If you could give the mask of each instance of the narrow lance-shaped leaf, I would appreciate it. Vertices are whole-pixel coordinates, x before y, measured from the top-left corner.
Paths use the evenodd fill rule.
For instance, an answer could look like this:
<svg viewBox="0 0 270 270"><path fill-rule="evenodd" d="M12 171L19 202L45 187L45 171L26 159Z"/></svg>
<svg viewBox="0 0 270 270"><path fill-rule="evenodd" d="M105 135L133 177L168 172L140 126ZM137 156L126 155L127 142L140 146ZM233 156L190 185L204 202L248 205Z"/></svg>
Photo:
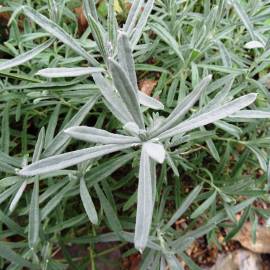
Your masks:
<svg viewBox="0 0 270 270"><path fill-rule="evenodd" d="M60 19L59 14L60 16L59 12L59 9L55 0L49 0L48 2L49 8L51 15L52 20L57 22Z"/></svg>
<svg viewBox="0 0 270 270"><path fill-rule="evenodd" d="M128 37L124 32L120 31L118 37L118 59L120 64L122 68L127 74L133 86L134 91L137 91L137 79L135 70L135 66L132 54L132 51L129 42Z"/></svg>
<svg viewBox="0 0 270 270"><path fill-rule="evenodd" d="M88 23L91 29L92 34L97 45L102 56L105 62L106 60L107 62L107 38L105 34L105 31L103 27L98 21L98 19L93 17L93 16L89 11L87 7L87 4L88 0L84 0L84 9L85 15L88 21Z"/></svg>
<svg viewBox="0 0 270 270"><path fill-rule="evenodd" d="M153 199L152 184L151 175L150 158L147 153L144 145L142 149L140 161L139 176L138 194L137 203L137 210L136 219L135 232L134 243L136 248L142 253L147 244L151 226L153 210Z"/></svg>
<svg viewBox="0 0 270 270"><path fill-rule="evenodd" d="M41 194L39 198L39 202L40 204L44 202L50 197L57 193L57 195L59 191L65 184L66 186L66 184L68 180L66 181L57 182L56 184L50 185L50 187L46 189L46 191ZM41 177L40 178L41 180Z"/></svg>
<svg viewBox="0 0 270 270"><path fill-rule="evenodd" d="M217 41L217 45L218 45L221 56L222 61L224 66L229 68L232 67L232 62L230 54L227 50L223 43L219 41Z"/></svg>
<svg viewBox="0 0 270 270"><path fill-rule="evenodd" d="M0 64L0 71L3 70L11 68L22 64L32 59L38 55L43 51L49 47L54 41L56 39L52 38L40 45L31 50L19 55L16 57L10 60L8 60Z"/></svg>
<svg viewBox="0 0 270 270"><path fill-rule="evenodd" d="M36 178L34 182L34 188L32 194L29 212L29 223L28 240L30 248L32 248L36 247L37 244L39 239L39 228L40 224L39 205L39 180Z"/></svg>
<svg viewBox="0 0 270 270"><path fill-rule="evenodd" d="M253 40L256 40L258 36L255 32L254 29L252 22L250 20L248 15L242 6L242 4L237 0L231 0L232 3L236 12L245 26L250 35Z"/></svg>
<svg viewBox="0 0 270 270"><path fill-rule="evenodd" d="M138 101L138 95L136 89L134 89L134 87L130 82L125 72L117 62L110 58L109 61L110 66L114 84L119 93L120 96L134 120L138 125L141 129L144 129L144 126L142 114L140 110L140 107Z"/></svg>
<svg viewBox="0 0 270 270"><path fill-rule="evenodd" d="M64 130L73 126L77 126L81 124L81 123L95 104L99 96L95 95L90 98L86 104L80 108L80 109L65 126L64 129L59 132L52 141L48 144L43 153L44 156L48 156L52 155L58 151L61 147L65 145L70 138L67 134L64 133Z"/></svg>
<svg viewBox="0 0 270 270"><path fill-rule="evenodd" d="M178 43L175 39L168 31L168 30L161 26L161 24L155 23L157 24L152 24L151 27L156 34L171 48L184 64L185 61L181 52L179 48L179 44Z"/></svg>
<svg viewBox="0 0 270 270"><path fill-rule="evenodd" d="M9 211L10 213L13 212L17 205L27 185L27 181L25 179L17 191L14 197L11 202L9 207Z"/></svg>
<svg viewBox="0 0 270 270"><path fill-rule="evenodd" d="M209 124L226 117L229 116L245 107L246 107L255 101L257 95L252 93L241 97L236 99L233 101L227 103L219 108L210 111L199 115L193 118L187 120L181 123L174 128L170 129L171 130L166 131L159 136L160 139L165 139L176 135L180 133L186 132L199 127Z"/></svg>
<svg viewBox="0 0 270 270"><path fill-rule="evenodd" d="M243 132L242 129L237 126L233 125L221 120L217 121L214 124L219 128L234 136L238 139L240 139L240 136L242 133Z"/></svg>
<svg viewBox="0 0 270 270"><path fill-rule="evenodd" d="M22 163L22 160L15 157L12 157L5 153L0 150L0 161L4 163L8 164L15 167L20 167Z"/></svg>
<svg viewBox="0 0 270 270"><path fill-rule="evenodd" d="M36 269L36 270L40 269L37 265L33 264L25 259L21 256L16 253L6 245L1 243L0 246L0 257L1 257L14 264L20 267L25 267L29 269Z"/></svg>
<svg viewBox="0 0 270 270"><path fill-rule="evenodd" d="M109 144L107 145L97 146L84 149L57 155L38 161L30 165L25 167L19 171L19 175L26 176L32 176L46 173L55 171L69 167L80 163L84 161L99 157L104 155L118 151L132 147L133 144L127 144L119 145Z"/></svg>
<svg viewBox="0 0 270 270"><path fill-rule="evenodd" d="M32 162L36 162L35 161L39 160L44 144L45 134L45 130L43 126L39 133L37 141L35 147L33 155Z"/></svg>
<svg viewBox="0 0 270 270"><path fill-rule="evenodd" d="M17 188L17 185L15 185L11 186L11 187L7 189L3 192L0 193L1 197L0 195L0 204L2 203L15 193Z"/></svg>
<svg viewBox="0 0 270 270"><path fill-rule="evenodd" d="M234 80L234 76L229 76L226 78L226 82L224 86L221 91L218 92L212 100L210 100L210 102L198 112L198 114L201 113L220 107L225 102L232 87Z"/></svg>
<svg viewBox="0 0 270 270"><path fill-rule="evenodd" d="M85 210L89 219L93 224L97 224L98 222L98 218L96 210L91 197L90 195L83 176L82 178L81 176L80 183L80 196Z"/></svg>
<svg viewBox="0 0 270 270"><path fill-rule="evenodd" d="M147 95L140 91L138 91L138 99L140 104L144 106L148 107L152 109L158 110L162 110L164 109L164 105L161 102L154 98Z"/></svg>
<svg viewBox="0 0 270 270"><path fill-rule="evenodd" d="M70 77L74 77L92 74L93 73L105 71L101 68L89 67L75 67L73 68L49 68L43 69L37 72L36 75L37 75L49 78L53 78Z"/></svg>
<svg viewBox="0 0 270 270"><path fill-rule="evenodd" d="M125 124L129 122L134 122L134 121L131 115L120 97L114 90L112 86L109 81L102 76L102 74L93 74L93 78L96 84L100 90L104 98L105 98L106 104L111 111L118 120L123 124Z"/></svg>
<svg viewBox="0 0 270 270"><path fill-rule="evenodd" d="M218 162L220 162L220 156L212 139L210 138L211 139L207 139L206 142L208 148L210 152L214 159Z"/></svg>
<svg viewBox="0 0 270 270"><path fill-rule="evenodd" d="M270 118L270 113L269 111L251 110L242 110L238 112L237 112L230 116L232 118L240 118L251 119L253 118L258 119L262 118L262 119L266 118Z"/></svg>
<svg viewBox="0 0 270 270"><path fill-rule="evenodd" d="M12 231L14 234L19 235L25 237L25 235L24 228L23 228L12 219L6 214L2 211L0 209L0 218L2 225L5 224L11 232Z"/></svg>
<svg viewBox="0 0 270 270"><path fill-rule="evenodd" d="M50 20L46 17L29 7L23 6L22 10L26 16L32 20L40 26L45 30L60 40L65 44L71 48L84 58L90 62L93 66L99 66L99 64L88 52L84 50L80 44L72 37L61 28L54 22Z"/></svg>
<svg viewBox="0 0 270 270"><path fill-rule="evenodd" d="M164 230L168 229L171 226L180 218L189 207L192 204L199 194L203 186L199 185L192 190L192 191L183 202L179 208L174 214L171 218L166 225Z"/></svg>
<svg viewBox="0 0 270 270"><path fill-rule="evenodd" d="M104 193L97 183L94 186L95 189L101 205L104 210L110 228L117 234L121 237L123 236L119 233L123 230L119 219L118 219L117 215L114 210L112 206L106 197Z"/></svg>
<svg viewBox="0 0 270 270"><path fill-rule="evenodd" d="M205 89L211 80L213 76L209 75L202 80L188 96L186 96L182 102L178 104L168 117L162 126L153 132L152 136L156 136L164 131L168 130L174 126L179 123L179 121L198 100L200 96Z"/></svg>
<svg viewBox="0 0 270 270"><path fill-rule="evenodd" d="M144 9L137 24L135 28L135 30L132 36L131 42L131 46L133 50L138 42L142 34L144 28L147 22L148 18L149 17L154 5L155 0L148 0L145 5L144 8Z"/></svg>
<svg viewBox="0 0 270 270"><path fill-rule="evenodd" d="M108 9L107 25L109 41L114 49L117 37L117 28L118 28L116 16L114 8L114 0L109 0Z"/></svg>
<svg viewBox="0 0 270 270"><path fill-rule="evenodd" d="M10 104L8 101L3 110L1 122L1 147L2 151L6 154L9 154L10 138L10 125L9 121L10 117ZM5 163L5 160L4 161Z"/></svg>
<svg viewBox="0 0 270 270"><path fill-rule="evenodd" d="M39 209L39 179L35 177L34 182L34 186L32 194L31 201L29 209L29 220L28 239L29 247L31 248L35 248L38 243L39 237L40 216ZM45 139L45 131L44 126L39 133L37 141L33 155L32 161L35 162L39 160L44 145Z"/></svg>
<svg viewBox="0 0 270 270"><path fill-rule="evenodd" d="M210 152L210 153L214 159L218 162L220 162L220 157L217 149L212 139L211 138L207 138L206 141L207 146ZM200 129L202 132L206 132L206 131L205 127L201 127Z"/></svg>
<svg viewBox="0 0 270 270"><path fill-rule="evenodd" d="M207 199L192 213L191 218L194 219L198 217L203 213L212 205L216 198L216 193L217 195L216 191Z"/></svg>
<svg viewBox="0 0 270 270"><path fill-rule="evenodd" d="M63 187L60 191L58 191L56 195L51 198L41 210L40 213L40 220L42 221L46 218L47 218L50 213L57 207L63 198L72 188L76 182L74 181L69 181L69 183Z"/></svg>
<svg viewBox="0 0 270 270"><path fill-rule="evenodd" d="M163 104L159 101L153 98L146 95L142 92L138 90L137 85L137 79L135 70L135 66L132 54L131 46L130 45L127 34L123 32L119 32L118 45L118 57L120 64L122 68L126 73L131 82L136 95L138 95L138 97L139 103L150 108L155 109L164 109L164 108Z"/></svg>
<svg viewBox="0 0 270 270"><path fill-rule="evenodd" d="M10 173L12 174L16 173L16 168L13 167L5 162L0 160L0 172Z"/></svg>
<svg viewBox="0 0 270 270"><path fill-rule="evenodd" d="M48 148L47 147L51 142L53 139L55 131L58 121L61 105L59 102L55 107L55 108L52 113L49 119L49 122L46 131L44 146L44 148Z"/></svg>
<svg viewBox="0 0 270 270"><path fill-rule="evenodd" d="M95 20L98 20L97 12L96 7L96 1L94 0L83 0L83 3L85 11L87 14L91 14Z"/></svg>
<svg viewBox="0 0 270 270"><path fill-rule="evenodd" d="M267 155L257 147L253 145L247 145L247 146L255 155L259 163L261 168L262 168L262 170L266 172L267 170Z"/></svg>
<svg viewBox="0 0 270 270"><path fill-rule="evenodd" d="M81 126L79 127L72 127L68 129L65 130L65 134L66 133L73 138L89 142L104 144L118 144L135 143L139 143L141 139L134 137L116 134L114 134L104 130L95 128L93 127Z"/></svg>
<svg viewBox="0 0 270 270"><path fill-rule="evenodd" d="M175 248L179 249L180 246L183 251L182 247L184 246L185 248L185 242L190 243L194 241L193 239L199 238L200 237L206 234L214 228L215 228L217 224L227 219L227 215L225 210L221 210L212 218L208 220L208 222L204 225L194 230L192 230L181 236L172 242L172 247ZM231 207L231 211L234 215L247 207L254 202L255 198L250 198L236 205Z"/></svg>
<svg viewBox="0 0 270 270"><path fill-rule="evenodd" d="M134 25L135 25L138 18L139 12L140 14L141 8L142 6L144 1L142 0L134 0L133 2L130 10L126 21L124 25L123 30L130 35L134 29Z"/></svg>
<svg viewBox="0 0 270 270"><path fill-rule="evenodd" d="M126 164L133 158L136 153L137 152L132 152L127 154L121 155L122 156L116 158L110 159L107 161L100 163L98 167L93 168L86 173L85 178L86 180L87 178L87 182L91 184L91 186L105 179L115 172L117 170L122 167Z"/></svg>
<svg viewBox="0 0 270 270"><path fill-rule="evenodd" d="M150 160L150 166L151 178L152 188L152 192L153 208L155 203L156 198L157 188L157 181L156 168L156 164L155 160L151 159Z"/></svg>

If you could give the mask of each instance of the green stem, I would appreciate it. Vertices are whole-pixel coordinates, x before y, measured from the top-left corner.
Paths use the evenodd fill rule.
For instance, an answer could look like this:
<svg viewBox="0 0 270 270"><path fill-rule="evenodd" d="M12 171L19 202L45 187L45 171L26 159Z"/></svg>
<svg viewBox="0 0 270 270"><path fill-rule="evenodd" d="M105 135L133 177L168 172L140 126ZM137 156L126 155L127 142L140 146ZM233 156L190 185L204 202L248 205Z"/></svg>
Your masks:
<svg viewBox="0 0 270 270"><path fill-rule="evenodd" d="M118 245L111 248L105 250L99 253L94 255L95 258L100 257L109 253L113 252L113 251L118 249L126 245L128 243L122 243Z"/></svg>
<svg viewBox="0 0 270 270"><path fill-rule="evenodd" d="M95 253L94 248L91 244L89 248L89 252L91 263L91 268L92 270L96 270L95 259ZM93 224L92 229L93 236L97 236L96 235L95 229Z"/></svg>

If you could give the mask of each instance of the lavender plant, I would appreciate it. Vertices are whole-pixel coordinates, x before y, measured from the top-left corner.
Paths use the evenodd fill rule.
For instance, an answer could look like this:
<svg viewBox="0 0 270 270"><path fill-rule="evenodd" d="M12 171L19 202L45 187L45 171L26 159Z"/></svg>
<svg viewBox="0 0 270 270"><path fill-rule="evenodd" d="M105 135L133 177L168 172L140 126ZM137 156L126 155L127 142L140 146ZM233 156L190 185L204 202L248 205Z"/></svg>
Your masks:
<svg viewBox="0 0 270 270"><path fill-rule="evenodd" d="M190 207L202 190L202 184L197 185L180 205L178 209L165 223L161 215L169 190L165 189L162 194L158 194L157 164L169 164L175 175L180 176L171 154L184 144L200 139L204 139L211 155L220 163L220 158L211 134L205 127L210 124L239 139L242 131L234 123L260 118L269 118L269 111L255 108L257 93L239 94L238 88L231 90L236 79L240 75L251 81L246 70L232 68L232 61L241 61L234 55L231 59L221 41L214 38L208 44L206 24L200 29L197 23L190 44L185 48L180 46L166 25L157 16L165 7L169 9L169 14L174 18L174 9L177 4L172 1L157 1L149 0L145 2L140 0L134 1L123 26L118 26L112 0L108 4L107 28L99 17L93 0L84 0L84 12L89 24L89 28L95 42L96 55L90 54L82 43L67 33L59 24L62 18L65 7L51 0L50 19L29 6L19 7L15 13L22 12L26 17L49 33L48 41L34 48L0 64L0 72L23 64L42 53L58 40L78 54L88 64L83 67L49 67L38 70L35 75L49 79L34 84L53 84L52 79L83 79L91 76L94 83L92 94L75 115L64 123L58 134L54 136L60 109L58 104L53 111L47 129L42 128L36 141L30 165L26 157L22 162L2 162L6 172L16 173L12 180L17 184L12 185L1 194L0 202L13 195L9 205L9 214L14 211L27 187L34 184L29 206L23 211L29 215L27 230L29 250L21 257L8 248L0 248L3 257L20 266L47 269L47 261L40 262L37 253L42 237L42 224L66 194L79 194L87 216L92 224L99 225L100 212L89 189L93 186L113 232L107 235L107 241L120 240L134 243L136 249L143 253L146 247L151 251L145 255L153 259L151 269L165 269L166 262L173 269L183 269L176 256L179 255L191 264L184 252L188 245L195 239L213 230L217 224L225 220L229 211L232 216L254 202L254 197L220 212L202 226L178 237L174 231L174 239L168 239L164 235L170 235L171 227ZM174 84L170 88L171 94L175 85L181 84L184 79L184 70L191 64L193 90L177 100L172 102L167 100L165 105L153 97L148 96L139 90L134 54L144 57L138 48L145 46L137 43L146 37L142 36L151 12L153 17L150 27L156 34L164 47L176 55L166 68L166 57L161 57L166 73L176 58L176 69L181 69L180 80L177 75L173 77ZM132 174L138 176L136 199L136 227L128 229L135 233L124 231L114 209L107 198L111 192L106 186L101 189L98 183L131 160L136 161L139 154L138 170ZM99 102L101 98L105 107L110 111L120 124L114 132L98 127L81 125L89 111ZM263 34L256 31L238 1L228 1L227 5L233 6L253 40L245 45L250 49L258 49L267 45ZM219 48L224 66L214 66L209 63L199 64L204 70L201 81L194 62L204 50L211 46ZM214 190L206 200L192 213L191 218L197 218L216 201L217 196L221 196L229 204L230 198L212 183ZM47 178L64 176L64 184L56 183L40 196L40 181ZM218 1L218 5L210 11L207 19L214 29L215 22L210 20L216 16L220 18L226 1ZM72 138L89 143L91 147L65 152ZM247 143L247 148L255 154L262 168L267 171L267 159L262 157L259 149L251 143ZM212 76L209 71L221 71L231 74L212 82ZM49 198L51 194L57 194L40 210L40 202ZM112 160L94 166L108 154ZM48 251L43 249L41 258L46 258ZM185 5L184 13L194 7ZM214 91L221 86L222 90L213 96ZM154 214L157 203L159 207L156 218ZM165 52L161 46L155 53ZM147 46L155 48L155 41ZM230 29L218 35L223 37ZM150 265L144 264L141 269L146 269ZM32 256L33 264L26 260ZM51 87L66 87L56 84ZM75 165L77 169L66 169ZM121 152L118 156L110 154ZM200 129L196 134L195 129ZM8 224L14 224L8 220Z"/></svg>

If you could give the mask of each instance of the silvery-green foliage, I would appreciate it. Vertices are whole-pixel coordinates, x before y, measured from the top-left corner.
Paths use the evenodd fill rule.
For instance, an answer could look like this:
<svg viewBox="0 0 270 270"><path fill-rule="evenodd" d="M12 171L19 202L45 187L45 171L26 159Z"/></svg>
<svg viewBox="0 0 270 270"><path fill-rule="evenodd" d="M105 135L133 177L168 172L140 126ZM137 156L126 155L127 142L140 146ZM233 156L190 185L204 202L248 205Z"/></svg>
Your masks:
<svg viewBox="0 0 270 270"><path fill-rule="evenodd" d="M167 130L163 131L157 130L157 137L152 137L152 141L147 141L147 131L144 138L138 134L133 137L114 134L101 130L89 127L75 127L65 130L65 133L77 139L102 144L105 146L98 146L50 157L32 164L22 169L19 174L25 176L38 175L66 168L84 161L117 151L142 144L143 146L140 166L138 196L138 201L143 203L138 204L137 213L134 244L142 252L146 246L150 230L150 226L152 213L152 197L150 200L144 197L152 193L152 188L148 185L152 185L149 158L151 158L157 162L163 163L165 156L165 150L163 144L152 142L156 140L162 141L177 135L216 121L231 115L254 102L256 95L250 94L234 100L225 104L219 108L195 116L178 124L178 119L195 103L194 99L200 97L194 94L190 100L186 99L181 103L167 120L168 125ZM128 108L135 106L129 111L134 121L143 127L142 120L142 113L139 108L137 90L128 82L127 75L115 61L109 60L111 63L111 71L115 79L113 84L119 91L122 103ZM200 85L206 85L212 77L208 77L202 81L194 92L202 93L202 89L206 88ZM151 212L145 214L146 209ZM150 220L147 221L146 217Z"/></svg>
<svg viewBox="0 0 270 270"><path fill-rule="evenodd" d="M76 67L78 68L48 68L41 70L35 74L43 77L52 78L71 77L75 77L79 76L88 75L94 73L102 72L104 70L100 68L85 67L85 68Z"/></svg>
<svg viewBox="0 0 270 270"><path fill-rule="evenodd" d="M41 70L37 74L49 77L86 75L94 72L93 77L105 99L110 104L109 108L124 125L133 122L143 131L131 136L113 134L106 131L88 127L74 127L63 130L67 134L76 139L104 145L53 156L34 163L22 169L19 174L25 176L33 176L60 170L79 163L88 160L131 147L143 145L140 166L138 196L138 203L135 236L135 246L142 251L145 248L150 231L151 218L153 205L149 205L150 200L145 197L145 190L152 192L149 157L159 163L163 163L165 159L165 140L217 121L226 117L230 116L253 103L256 98L256 94L249 94L212 109L210 107L206 112L202 111L184 122L183 118L202 95L212 79L211 75L207 76L197 84L193 92L177 105L161 126L151 131L152 133L144 132L145 126L139 100L145 105L151 103L149 107L159 109L164 107L150 97L146 97L138 92L134 61L132 55L132 48L128 37L133 23L129 17L123 30L119 32L117 45L118 59L106 58L104 34L100 27L95 15L90 13L89 2L85 1L86 14L93 27L96 41L105 61L108 61L108 72L111 76L111 80L105 77L98 68L50 69ZM62 40L88 60L93 63L92 58L73 39L68 37L61 29L53 30L53 23L29 8L25 8L26 15L33 19L47 30L53 31L54 35ZM141 18L138 23L141 27L135 31L131 39L133 46L137 41L142 28L145 23L145 18ZM149 12L153 3L149 0L145 8L145 13ZM136 5L140 6L140 1L135 1L131 12L136 12ZM168 35L166 41L173 45L172 37ZM158 25L156 29L160 35L163 30ZM90 198L87 194L81 193L82 198ZM92 216L87 209L88 217ZM91 219L96 223L96 217ZM151 211L146 214L145 209ZM177 55L179 49L175 48ZM81 182L81 187L85 185ZM126 28L127 33L123 32ZM147 216L149 220L145 221Z"/></svg>
<svg viewBox="0 0 270 270"><path fill-rule="evenodd" d="M0 64L0 72L21 65L25 65L58 41L67 49L67 59L58 59L34 73L37 77L23 77L24 81L30 82L14 89L27 89L27 96L33 98L33 110L48 104L53 106L47 129L42 128L36 141L34 136L30 136L30 141L35 147L27 166L23 161L9 156L10 140L8 115L9 106L3 111L1 144L4 151L0 153L0 171L17 176L0 180L0 187L6 190L0 195L0 203L9 199L8 214L14 213L28 187L32 186L29 207L20 208L21 214L29 214L29 224L26 229L31 255L26 251L21 257L8 247L0 247L0 255L13 263L34 269L38 263L45 265L50 248L41 249L44 262L39 262L36 250L44 239L43 233L49 233L56 228L47 228L47 217L55 211L61 218L62 212L60 202L66 201L72 196L79 196L86 214L59 224L55 227L68 228L74 224L78 227L87 218L96 227L105 215L107 225L114 232L97 237L92 241L125 241L133 243L142 254L147 247L152 251L144 253L147 259L142 267L166 267L166 263L175 269L182 269L175 254L179 254L189 263L183 252L193 240L210 232L221 222L252 205L254 197L235 205L231 189L215 186L211 172L203 168L193 168L184 156L191 151L197 151L196 147L189 149L192 144L208 151L223 169L229 159L231 141L246 146L243 161L249 151L255 155L262 170L269 172L269 164L266 153L257 146L269 144L269 137L256 142L251 137L247 143L240 140L245 131L236 122L251 122L255 119L266 119L270 117L269 108L256 108L255 102L259 102L261 92L267 96L265 81L255 83L261 90L258 98L254 88L247 88L253 82L252 74L261 71L262 66L247 68L250 63L231 53L221 40L235 31L235 25L223 31L211 32L221 18L226 5L230 4L246 29L249 36L240 50L269 51L263 33L258 32L250 19L239 2L221 0L211 11L207 12L209 1L205 1L205 15L196 16L192 12L194 3L189 5L187 10L179 11L177 7L181 2L174 1L134 0L122 30L118 28L112 1L109 2L108 27L104 25L104 18L100 19L93 0L83 0L84 11L90 26L88 30L93 38L94 46L88 44L89 40L75 39L58 23L64 10L57 2L50 0L50 18L27 6L20 8L25 15L52 36L40 45ZM131 176L138 175L137 189L124 205L123 210L136 206L135 233L124 232L132 226L117 216L120 207L116 205L108 180L115 171L128 163L132 163ZM195 180L204 182L195 186L184 200L175 199L178 210L163 223L164 208L170 194L180 189L175 182L176 190L166 187L161 191L160 186L165 186L171 181L177 182L182 172L191 171L197 178L197 170L203 170L204 174ZM182 233L175 240L170 240L170 235L174 235L173 225L195 202L198 206L190 217L195 219L216 204L217 197L227 205L200 227ZM164 67L155 67L154 71L163 72L152 97L139 91L137 72L141 68L152 71L150 65L142 65L148 54L153 55L157 54ZM109 123L105 123L105 115L99 116L95 124L87 118L90 111L94 119L100 113L100 104L112 113ZM0 211L0 217L7 226L13 228L20 235L25 233L21 227ZM151 43L143 33L149 17L152 21L148 26L157 37ZM220 155L216 142L220 140L228 143L224 156ZM24 142L28 126L26 117L23 126L22 152L27 152ZM190 37L188 31L184 33L188 15L193 29ZM233 171L234 177L238 177L242 159ZM70 49L80 57L68 59ZM167 90L166 81L172 82L168 92L162 92L162 87ZM203 190L203 185L210 183L210 193ZM82 141L79 149L73 149L75 141ZM219 50L220 56L211 56L211 50ZM20 118L20 107L11 113ZM219 138L217 130L225 131L226 136ZM166 175L169 167L173 172L168 180ZM59 123L60 114L65 114L63 123ZM39 183L48 180L48 189ZM213 76L209 73L220 74L233 74L225 76ZM65 100L71 95L73 99L70 104ZM62 181L54 182L52 177L59 177ZM68 104L68 111L60 110ZM83 67L79 65L82 60L86 60ZM263 66L263 59L258 58L259 63ZM215 128L207 130L210 123ZM171 16L171 21L167 23L167 16ZM126 176L119 185L128 180ZM33 265L28 260L32 255ZM139 44L140 39L147 44ZM64 83L60 79L69 78ZM6 73L9 77L15 74ZM86 123L81 125L86 118Z"/></svg>

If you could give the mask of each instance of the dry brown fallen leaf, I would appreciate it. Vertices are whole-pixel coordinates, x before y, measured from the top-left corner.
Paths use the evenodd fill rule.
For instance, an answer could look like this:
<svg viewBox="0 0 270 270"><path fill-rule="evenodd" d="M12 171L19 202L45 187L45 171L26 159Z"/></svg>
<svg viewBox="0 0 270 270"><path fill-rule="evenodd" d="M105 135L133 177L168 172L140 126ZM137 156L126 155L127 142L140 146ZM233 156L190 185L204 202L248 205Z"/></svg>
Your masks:
<svg viewBox="0 0 270 270"><path fill-rule="evenodd" d="M144 79L146 80L141 80L139 83L139 89L145 94L149 96L151 96L152 93L154 89L157 84L157 81L156 80L148 79Z"/></svg>
<svg viewBox="0 0 270 270"><path fill-rule="evenodd" d="M256 253L261 253L265 254L266 253L270 253L270 244L269 246L270 240L270 228L260 225L257 226L256 235L256 242L257 243L253 244L251 235L252 225L249 221L243 227L239 233L233 239L239 241L242 246Z"/></svg>
<svg viewBox="0 0 270 270"><path fill-rule="evenodd" d="M137 253L135 254L133 254L123 260L122 268L128 270L139 270L139 266L141 261L141 255Z"/></svg>
<svg viewBox="0 0 270 270"><path fill-rule="evenodd" d="M74 9L75 14L77 15L78 19L79 34L81 34L87 29L88 25L87 19L86 18L83 12L83 8L82 7L78 7Z"/></svg>

